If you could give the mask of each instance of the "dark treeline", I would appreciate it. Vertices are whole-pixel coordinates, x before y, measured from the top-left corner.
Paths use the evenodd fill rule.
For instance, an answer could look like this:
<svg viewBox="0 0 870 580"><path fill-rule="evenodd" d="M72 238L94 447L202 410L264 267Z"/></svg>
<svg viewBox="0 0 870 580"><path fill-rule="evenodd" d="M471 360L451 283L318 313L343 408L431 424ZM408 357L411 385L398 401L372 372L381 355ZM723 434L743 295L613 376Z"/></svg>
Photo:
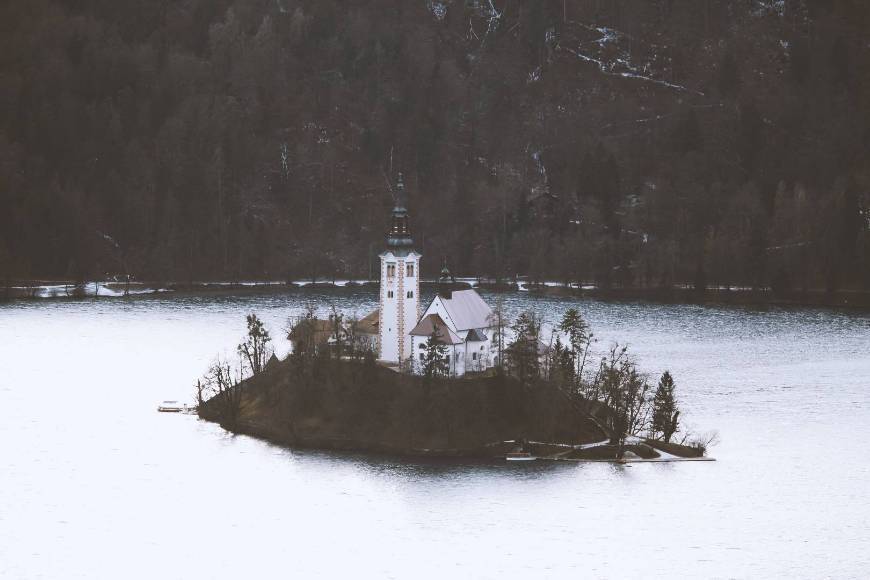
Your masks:
<svg viewBox="0 0 870 580"><path fill-rule="evenodd" d="M259 278L365 276L383 241L391 201L389 183L404 172L415 236L429 276L448 254L454 273L592 282L605 286L738 285L804 289L870 289L870 10L865 2L670 0L467 0L32 0L0 3L0 276L7 278L63 277L79 279L124 273L147 279Z"/></svg>

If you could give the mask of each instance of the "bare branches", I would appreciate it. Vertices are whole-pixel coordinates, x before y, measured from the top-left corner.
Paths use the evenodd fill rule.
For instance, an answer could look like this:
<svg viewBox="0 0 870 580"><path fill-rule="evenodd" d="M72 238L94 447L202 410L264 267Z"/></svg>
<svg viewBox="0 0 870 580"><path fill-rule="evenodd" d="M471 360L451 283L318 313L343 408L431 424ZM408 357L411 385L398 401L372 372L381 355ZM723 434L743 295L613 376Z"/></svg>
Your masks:
<svg viewBox="0 0 870 580"><path fill-rule="evenodd" d="M493 340L495 347L494 357L495 357L494 366L500 374L504 369L505 333L505 315L504 298L499 295L496 299L492 311L487 320L490 326L494 327Z"/></svg>
<svg viewBox="0 0 870 580"><path fill-rule="evenodd" d="M245 340L237 346L237 351L252 375L258 374L264 370L269 357L273 353L270 345L271 337L262 322L256 315L252 313L246 317L248 332Z"/></svg>
<svg viewBox="0 0 870 580"><path fill-rule="evenodd" d="M619 455L621 456L628 438L639 434L646 429L650 418L651 389L646 376L638 372L635 361L627 354L627 347L614 344L606 357L602 359L593 384L593 392L605 405L610 411L610 425L614 442L619 446Z"/></svg>
<svg viewBox="0 0 870 580"><path fill-rule="evenodd" d="M241 363L235 370L230 363L219 356L215 359L202 379L203 383L197 382L200 389L210 395L209 400L216 401L221 422L231 427L237 426L240 411L242 395L241 380Z"/></svg>
<svg viewBox="0 0 870 580"><path fill-rule="evenodd" d="M258 374L264 370L269 358L273 352L270 345L271 337L260 319L253 313L246 317L248 332L244 341L236 347L238 362L234 365L227 359L219 355L211 364L205 374L195 385L195 393L198 405L201 409L204 402L214 406L221 423L233 428L237 425L240 414L243 390L242 381L249 372L251 376Z"/></svg>
<svg viewBox="0 0 870 580"><path fill-rule="evenodd" d="M706 455L709 448L718 444L721 440L719 432L715 430L695 434L692 430L687 430L679 443L682 445L687 445L698 450L701 455Z"/></svg>

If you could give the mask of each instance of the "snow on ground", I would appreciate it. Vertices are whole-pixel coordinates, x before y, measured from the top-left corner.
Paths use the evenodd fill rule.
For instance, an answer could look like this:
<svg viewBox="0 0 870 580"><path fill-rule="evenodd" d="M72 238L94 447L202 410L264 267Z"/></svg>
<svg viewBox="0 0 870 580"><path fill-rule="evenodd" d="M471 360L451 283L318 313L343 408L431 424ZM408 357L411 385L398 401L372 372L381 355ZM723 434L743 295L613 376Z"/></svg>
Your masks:
<svg viewBox="0 0 870 580"><path fill-rule="evenodd" d="M595 64L601 73L605 75L638 80L655 84L683 92L690 92L703 96L702 92L652 76L653 61L637 64L633 62L631 53L619 44L624 39L633 40L629 36L615 29L606 27L597 27L581 23L575 23L580 27L599 36L591 41L583 41L577 38L569 39L559 43L558 47L584 61ZM567 43L575 43L575 48L567 47Z"/></svg>

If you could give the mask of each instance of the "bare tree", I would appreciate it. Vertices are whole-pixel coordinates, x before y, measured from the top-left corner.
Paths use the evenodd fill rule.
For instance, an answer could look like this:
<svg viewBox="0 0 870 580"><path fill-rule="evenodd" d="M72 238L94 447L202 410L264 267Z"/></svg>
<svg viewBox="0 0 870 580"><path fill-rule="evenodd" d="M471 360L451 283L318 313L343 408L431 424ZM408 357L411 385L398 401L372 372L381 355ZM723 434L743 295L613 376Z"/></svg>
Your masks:
<svg viewBox="0 0 870 580"><path fill-rule="evenodd" d="M205 386L203 390L211 395L210 400L216 401L221 423L233 428L237 426L240 413L242 396L241 379L241 365L234 370L230 363L218 357L209 368L204 377Z"/></svg>
<svg viewBox="0 0 870 580"><path fill-rule="evenodd" d="M195 393L196 401L198 407L202 405L204 401L203 397L203 393L205 392L206 387L203 383L202 379L198 379L194 388Z"/></svg>
<svg viewBox="0 0 870 580"><path fill-rule="evenodd" d="M502 373L504 369L505 337L505 316L504 299L500 294L496 299L492 311L488 317L487 321L492 328L494 326L493 341L496 351L494 355L495 365L497 372Z"/></svg>
<svg viewBox="0 0 870 580"><path fill-rule="evenodd" d="M618 458L623 455L627 439L642 432L648 426L650 411L650 386L646 377L637 371L636 363L627 353L627 348L614 344L606 357L602 359L594 384L594 392L609 410L612 441L618 446Z"/></svg>
<svg viewBox="0 0 870 580"><path fill-rule="evenodd" d="M556 353L554 348L554 344L556 341L560 341L555 329L551 329L548 340L546 344L546 354L540 359L541 369L541 376L548 381L553 377L553 370L557 363L556 358Z"/></svg>
<svg viewBox="0 0 870 580"><path fill-rule="evenodd" d="M331 337L334 341L334 353L336 359L341 359L344 353L345 341L344 314L338 312L338 311L334 304L331 307L330 321L331 331Z"/></svg>
<svg viewBox="0 0 870 580"><path fill-rule="evenodd" d="M717 445L720 441L720 437L718 431L714 430L696 434L691 431L685 432L680 443L682 445L687 445L696 449L700 452L701 456L706 454L710 447Z"/></svg>
<svg viewBox="0 0 870 580"><path fill-rule="evenodd" d="M359 328L359 317L355 313L345 317L344 329L345 337L345 347L349 357L353 360L358 360L364 350L363 339L360 335Z"/></svg>
<svg viewBox="0 0 870 580"><path fill-rule="evenodd" d="M271 338L263 323L253 312L246 317L248 331L244 341L238 345L237 351L252 375L258 374L264 370L267 362L273 351L270 346Z"/></svg>

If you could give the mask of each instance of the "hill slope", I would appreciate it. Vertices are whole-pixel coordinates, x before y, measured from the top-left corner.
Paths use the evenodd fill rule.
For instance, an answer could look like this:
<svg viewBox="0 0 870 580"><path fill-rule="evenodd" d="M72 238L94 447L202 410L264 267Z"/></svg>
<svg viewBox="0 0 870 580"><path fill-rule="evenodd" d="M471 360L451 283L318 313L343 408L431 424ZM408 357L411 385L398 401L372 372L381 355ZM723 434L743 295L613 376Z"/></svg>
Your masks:
<svg viewBox="0 0 870 580"><path fill-rule="evenodd" d="M808 288L870 288L870 18L867 4L856 0L828 3L788 0L698 1L336 0L32 1L0 5L0 263L0 277L101 276L108 272L155 278L197 278L365 275L385 231L390 195L387 182L402 170L410 193L413 229L432 273L448 253L455 272L577 279L607 285L732 284Z"/></svg>

